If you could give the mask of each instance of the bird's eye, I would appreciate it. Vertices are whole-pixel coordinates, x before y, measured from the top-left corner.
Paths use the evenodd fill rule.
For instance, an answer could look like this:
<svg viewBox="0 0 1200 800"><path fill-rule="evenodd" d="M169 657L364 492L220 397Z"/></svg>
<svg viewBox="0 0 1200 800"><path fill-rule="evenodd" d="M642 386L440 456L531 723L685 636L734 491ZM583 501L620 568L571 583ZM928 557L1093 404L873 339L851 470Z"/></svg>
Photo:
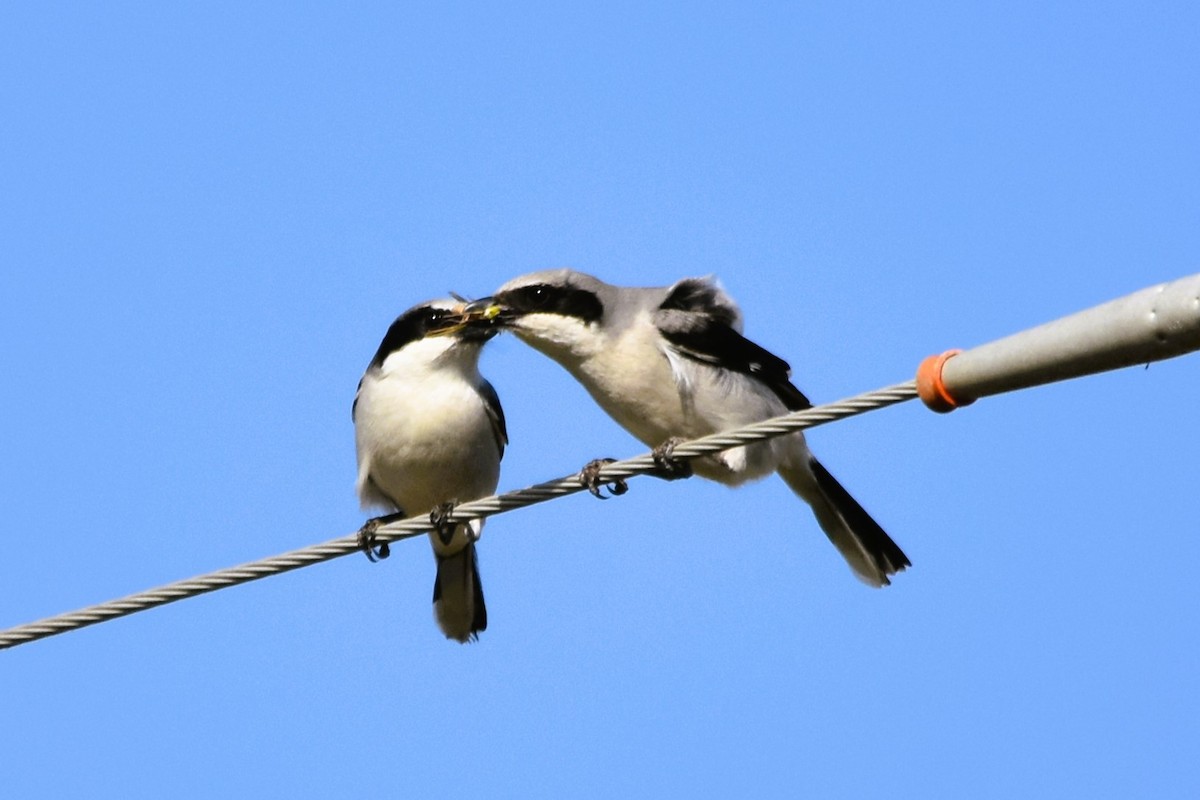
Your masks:
<svg viewBox="0 0 1200 800"><path fill-rule="evenodd" d="M423 323L424 330L428 333L440 332L452 327L455 321L455 317L453 313L445 309L437 308L432 308L427 310L424 316Z"/></svg>
<svg viewBox="0 0 1200 800"><path fill-rule="evenodd" d="M549 288L544 285L535 285L526 288L523 292L525 302L528 307L537 309L544 308L549 304L553 296Z"/></svg>

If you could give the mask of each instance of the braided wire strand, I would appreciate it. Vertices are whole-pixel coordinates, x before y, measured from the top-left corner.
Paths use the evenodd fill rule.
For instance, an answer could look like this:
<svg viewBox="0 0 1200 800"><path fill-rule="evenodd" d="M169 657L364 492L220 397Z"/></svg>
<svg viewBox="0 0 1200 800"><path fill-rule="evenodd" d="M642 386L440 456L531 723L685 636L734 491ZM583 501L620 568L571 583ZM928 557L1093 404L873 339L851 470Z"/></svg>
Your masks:
<svg viewBox="0 0 1200 800"><path fill-rule="evenodd" d="M294 570L360 551L358 533L154 588L66 613L0 631L0 649L5 649L206 593ZM914 380L727 431L678 444L672 451L672 458L686 460L810 428L910 400L918 396ZM503 494L458 504L446 518L451 522L493 516L582 491L586 488L576 474ZM393 514L375 530L376 542L391 542L420 535L431 528L427 517L402 518ZM599 482L608 483L648 473L658 468L651 453L604 465L599 472Z"/></svg>

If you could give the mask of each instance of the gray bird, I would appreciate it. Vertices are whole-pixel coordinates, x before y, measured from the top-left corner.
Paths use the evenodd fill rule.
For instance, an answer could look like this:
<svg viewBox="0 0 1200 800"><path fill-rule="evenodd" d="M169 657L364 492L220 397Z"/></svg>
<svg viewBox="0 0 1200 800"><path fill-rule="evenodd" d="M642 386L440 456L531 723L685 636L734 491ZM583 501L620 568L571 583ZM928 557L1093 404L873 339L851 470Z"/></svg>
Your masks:
<svg viewBox="0 0 1200 800"><path fill-rule="evenodd" d="M652 448L665 468L681 471L669 458L676 442L715 433L809 407L811 402L790 382L789 364L742 336L742 314L732 299L710 278L686 278L668 287L638 288L614 286L577 271L563 269L530 273L507 282L493 296L471 304L469 312L505 328L567 369L615 421ZM798 432L696 459L691 464L698 475L733 486L777 472L794 492L811 506L817 521L858 577L871 586L889 585L889 577L911 564L901 549L810 452L802 433Z"/></svg>
<svg viewBox="0 0 1200 800"><path fill-rule="evenodd" d="M377 506L411 516L430 514L434 530L429 534L438 568L433 593L435 619L446 637L461 642L473 641L487 626L487 615L477 562L476 544L483 527L483 519L454 524L443 519L453 505L493 494L498 483L500 463L507 440L504 415L493 387L481 375L477 366L483 344L497 331L484 325L463 326L460 302L437 300L415 306L400 316L390 327L359 384L352 412L356 436L358 470L357 491L362 507Z"/></svg>

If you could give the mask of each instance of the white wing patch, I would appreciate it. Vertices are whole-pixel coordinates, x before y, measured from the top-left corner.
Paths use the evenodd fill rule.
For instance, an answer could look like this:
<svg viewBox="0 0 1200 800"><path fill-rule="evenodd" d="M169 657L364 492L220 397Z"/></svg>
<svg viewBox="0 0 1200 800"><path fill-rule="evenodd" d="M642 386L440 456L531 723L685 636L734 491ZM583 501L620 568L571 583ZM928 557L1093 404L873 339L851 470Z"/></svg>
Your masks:
<svg viewBox="0 0 1200 800"><path fill-rule="evenodd" d="M667 361L680 398L683 411L688 418L694 414L694 386L689 369L688 357L682 354L672 346L664 342L659 346Z"/></svg>

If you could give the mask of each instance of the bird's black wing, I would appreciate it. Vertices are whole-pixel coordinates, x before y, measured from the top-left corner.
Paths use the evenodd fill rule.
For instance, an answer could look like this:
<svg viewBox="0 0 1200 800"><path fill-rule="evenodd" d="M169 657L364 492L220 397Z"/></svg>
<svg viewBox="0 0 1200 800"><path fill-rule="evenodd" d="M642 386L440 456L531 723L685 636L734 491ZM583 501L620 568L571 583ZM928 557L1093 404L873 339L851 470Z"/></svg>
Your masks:
<svg viewBox="0 0 1200 800"><path fill-rule="evenodd" d="M492 425L500 457L502 458L508 439L504 414L498 395L493 387L487 380L483 380L479 389L484 401L484 406Z"/></svg>
<svg viewBox="0 0 1200 800"><path fill-rule="evenodd" d="M789 410L802 410L812 405L802 392L789 381L790 366L783 360L743 336L733 327L740 318L737 308L719 287L704 279L687 279L675 284L655 315L655 323L662 334L680 354L709 365L749 375L759 380L776 394Z"/></svg>
<svg viewBox="0 0 1200 800"><path fill-rule="evenodd" d="M355 397L352 404L351 417L352 422L356 421L356 417L357 405L361 391L363 382L365 379L365 374L363 379L362 377L357 385Z"/></svg>

